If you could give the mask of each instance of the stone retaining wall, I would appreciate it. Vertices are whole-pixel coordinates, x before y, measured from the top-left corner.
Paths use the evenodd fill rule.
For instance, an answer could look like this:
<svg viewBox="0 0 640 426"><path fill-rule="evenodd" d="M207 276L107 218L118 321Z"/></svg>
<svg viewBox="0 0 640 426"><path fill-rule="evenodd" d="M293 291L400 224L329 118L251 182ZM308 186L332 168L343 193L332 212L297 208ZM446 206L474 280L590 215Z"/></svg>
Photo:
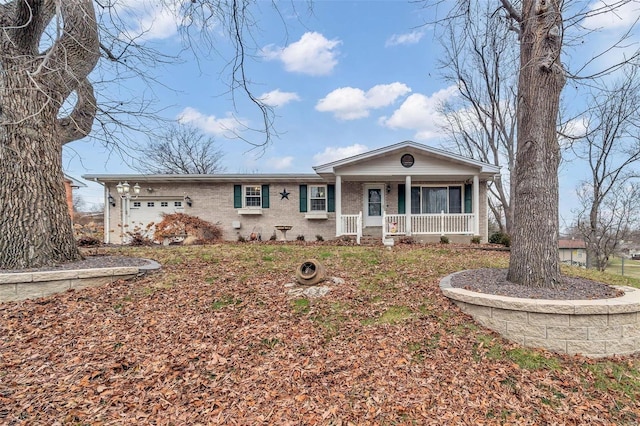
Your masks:
<svg viewBox="0 0 640 426"><path fill-rule="evenodd" d="M603 357L617 355L628 355L640 352L640 290L629 287L621 287L625 292L624 296L616 298L593 300L549 300L516 298L479 293L450 286L451 275L442 279L440 286L445 296L451 299L466 313L472 316L477 322L510 340L525 346L543 348L557 353L580 354L590 357Z"/></svg>
<svg viewBox="0 0 640 426"><path fill-rule="evenodd" d="M80 289L108 284L123 279L130 279L161 267L158 263L148 260L149 264L142 266L116 267L68 270L35 272L13 273L0 273L0 302L15 301L46 296L66 291L70 289Z"/></svg>

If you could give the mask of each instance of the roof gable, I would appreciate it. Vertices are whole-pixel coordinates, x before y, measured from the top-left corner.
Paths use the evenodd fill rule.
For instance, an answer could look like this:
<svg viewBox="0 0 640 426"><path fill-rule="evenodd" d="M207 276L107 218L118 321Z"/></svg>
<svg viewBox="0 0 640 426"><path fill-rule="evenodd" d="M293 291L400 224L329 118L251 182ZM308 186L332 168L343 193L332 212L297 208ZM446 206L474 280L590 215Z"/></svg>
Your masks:
<svg viewBox="0 0 640 426"><path fill-rule="evenodd" d="M418 171L422 174L431 174L436 175L444 173L451 174L460 174L477 173L486 174L491 176L499 173L499 167L473 159L411 141L406 141L315 167L313 168L319 175L343 173L350 174L366 173L387 174L413 174ZM411 154L415 159L415 169L407 168L401 164L400 159L403 154Z"/></svg>

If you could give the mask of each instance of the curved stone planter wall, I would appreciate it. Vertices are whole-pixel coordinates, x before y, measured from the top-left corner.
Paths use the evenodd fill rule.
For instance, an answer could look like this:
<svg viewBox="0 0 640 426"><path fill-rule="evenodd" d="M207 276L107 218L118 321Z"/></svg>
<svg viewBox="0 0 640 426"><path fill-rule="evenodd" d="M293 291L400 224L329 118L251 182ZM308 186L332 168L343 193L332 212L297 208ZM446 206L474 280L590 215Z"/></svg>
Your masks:
<svg viewBox="0 0 640 426"><path fill-rule="evenodd" d="M617 355L627 355L640 352L640 290L629 287L621 287L625 292L624 296L616 298L593 300L549 300L516 298L479 293L459 288L454 288L449 284L453 274L442 279L440 285L444 295L452 300L466 313L472 316L477 322L510 340L528 347L544 348L557 353L580 354L590 357L603 357Z"/></svg>
<svg viewBox="0 0 640 426"><path fill-rule="evenodd" d="M10 273L0 273L0 302L14 301L42 297L72 289L79 289L107 284L123 279L130 279L160 268L159 263L147 259L148 264L141 266L115 267L69 270Z"/></svg>

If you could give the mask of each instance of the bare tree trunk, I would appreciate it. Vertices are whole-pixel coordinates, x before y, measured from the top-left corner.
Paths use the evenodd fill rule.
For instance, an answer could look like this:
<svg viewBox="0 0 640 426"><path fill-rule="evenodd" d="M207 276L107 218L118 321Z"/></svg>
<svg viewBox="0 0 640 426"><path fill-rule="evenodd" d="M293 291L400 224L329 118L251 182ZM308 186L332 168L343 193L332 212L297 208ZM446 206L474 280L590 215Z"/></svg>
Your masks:
<svg viewBox="0 0 640 426"><path fill-rule="evenodd" d="M86 78L99 59L97 26L92 0L68 0L61 2L31 0L22 2L11 2L0 7L0 23L13 22L0 32L0 140L0 174L2 181L0 188L0 268L15 269L53 265L81 258L74 239L71 220L66 201L62 168L62 145L87 135L91 128L96 110L92 87ZM48 49L39 54L41 37L57 13L57 38ZM72 92L76 92L76 105L67 117L59 117L61 107Z"/></svg>
<svg viewBox="0 0 640 426"><path fill-rule="evenodd" d="M560 278L558 243L559 222L558 207L558 170L560 154L556 130L559 107L560 94L565 82L565 77L560 61L562 38L562 19L558 0L524 0L522 10L520 68L518 95L518 147L516 159L516 179L514 199L514 221L508 279L513 282L529 286L554 287Z"/></svg>
<svg viewBox="0 0 640 426"><path fill-rule="evenodd" d="M66 203L61 160L61 145L55 132L56 111L50 99L36 91L29 96L21 95L30 85L28 77L23 74L6 78L3 93L3 115L12 123L3 127L0 173L4 181L0 188L0 230L0 265L4 268L18 268L59 263L80 258L73 236L71 220Z"/></svg>

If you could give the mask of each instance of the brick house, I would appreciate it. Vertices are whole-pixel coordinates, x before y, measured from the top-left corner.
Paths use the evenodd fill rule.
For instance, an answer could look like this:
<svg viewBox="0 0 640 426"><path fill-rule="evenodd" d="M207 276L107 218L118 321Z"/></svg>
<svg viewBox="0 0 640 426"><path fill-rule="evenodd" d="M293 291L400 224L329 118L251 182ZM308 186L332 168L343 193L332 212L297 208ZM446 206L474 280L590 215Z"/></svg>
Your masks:
<svg viewBox="0 0 640 426"><path fill-rule="evenodd" d="M326 240L350 235L358 240L364 235L372 235L390 242L394 237L409 236L420 242L439 241L441 236L447 236L452 241L469 242L474 235L487 242L487 184L499 174L499 167L411 141L406 141L312 168L315 173L305 174L226 174L204 175L84 175L85 179L104 185L105 207L105 243L118 243L122 241L122 223L128 229L159 221L165 213L180 212L195 216L220 226L225 240L233 240L255 234L266 240L275 234L277 239L303 237L311 242L321 237Z"/></svg>
<svg viewBox="0 0 640 426"><path fill-rule="evenodd" d="M68 175L64 173L64 184L66 197L66 201L70 216L72 220L74 219L73 198L73 189L83 188L87 186L87 185Z"/></svg>

